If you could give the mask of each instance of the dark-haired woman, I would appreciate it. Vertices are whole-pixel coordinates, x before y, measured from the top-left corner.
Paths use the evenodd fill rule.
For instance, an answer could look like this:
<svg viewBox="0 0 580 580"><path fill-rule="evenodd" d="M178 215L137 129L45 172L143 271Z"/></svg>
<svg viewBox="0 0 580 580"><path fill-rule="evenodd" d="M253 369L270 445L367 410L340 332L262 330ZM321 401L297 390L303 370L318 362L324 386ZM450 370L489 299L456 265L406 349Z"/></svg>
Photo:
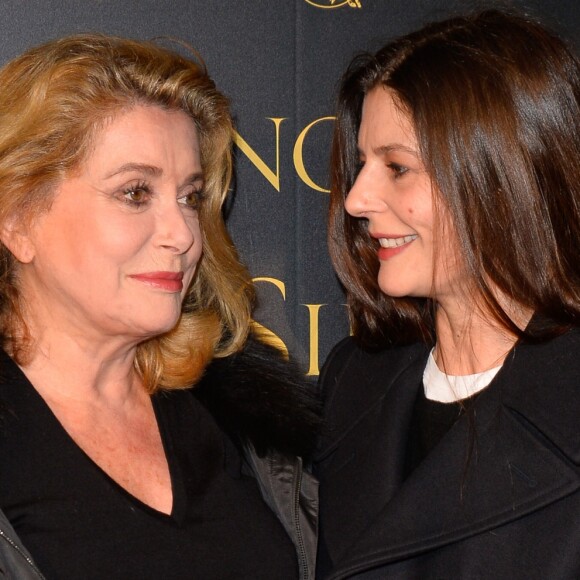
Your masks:
<svg viewBox="0 0 580 580"><path fill-rule="evenodd" d="M329 358L322 374L328 429L316 460L321 486L320 578L475 579L580 579L580 67L576 55L556 36L528 18L488 10L478 15L439 22L388 44L375 55L356 58L343 78L333 150L330 246L334 264L348 294L354 337L339 343Z"/></svg>

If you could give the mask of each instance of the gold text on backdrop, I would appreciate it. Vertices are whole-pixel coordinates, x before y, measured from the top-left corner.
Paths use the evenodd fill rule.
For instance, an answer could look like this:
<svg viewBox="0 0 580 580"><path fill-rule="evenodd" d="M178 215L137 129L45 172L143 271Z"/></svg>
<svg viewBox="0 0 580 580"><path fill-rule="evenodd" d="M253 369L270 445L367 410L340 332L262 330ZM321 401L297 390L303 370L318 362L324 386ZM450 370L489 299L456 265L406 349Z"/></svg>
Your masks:
<svg viewBox="0 0 580 580"><path fill-rule="evenodd" d="M328 9L341 7L346 6L353 8L361 8L362 6L360 0L304 0L309 4L318 8Z"/></svg>
<svg viewBox="0 0 580 580"><path fill-rule="evenodd" d="M263 160L239 133L234 133L234 141L236 145L249 159L276 191L280 192L280 144L281 128L282 122L287 118L266 118L273 122L275 134L275 168L273 169ZM328 193L329 190L314 182L305 167L303 152L305 140L312 129L321 122L334 121L335 117L328 116L316 119L307 125L300 133L296 139L293 151L293 161L296 172L302 181L311 188L319 192Z"/></svg>
<svg viewBox="0 0 580 580"><path fill-rule="evenodd" d="M308 309L309 321L309 366L306 374L310 376L319 376L319 310L327 304L301 304ZM254 322L254 324L262 335L267 341L280 349L283 353L287 354L288 350L286 345L282 339L272 331L258 322ZM267 277L253 277L254 283L266 283L274 285L280 292L284 302L286 299L286 286L283 281L275 278Z"/></svg>

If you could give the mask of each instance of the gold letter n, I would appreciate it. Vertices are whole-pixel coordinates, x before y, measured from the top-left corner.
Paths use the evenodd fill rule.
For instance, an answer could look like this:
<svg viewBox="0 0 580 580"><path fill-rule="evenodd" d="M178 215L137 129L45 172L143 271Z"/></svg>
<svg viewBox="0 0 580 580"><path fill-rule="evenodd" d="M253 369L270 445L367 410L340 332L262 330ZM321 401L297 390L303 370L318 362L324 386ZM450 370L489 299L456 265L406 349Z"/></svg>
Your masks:
<svg viewBox="0 0 580 580"><path fill-rule="evenodd" d="M276 190L280 193L280 164L279 160L280 146L280 128L281 122L286 118L267 118L275 124L275 159L276 157L275 171L272 171L245 140L236 132L234 132L234 142Z"/></svg>

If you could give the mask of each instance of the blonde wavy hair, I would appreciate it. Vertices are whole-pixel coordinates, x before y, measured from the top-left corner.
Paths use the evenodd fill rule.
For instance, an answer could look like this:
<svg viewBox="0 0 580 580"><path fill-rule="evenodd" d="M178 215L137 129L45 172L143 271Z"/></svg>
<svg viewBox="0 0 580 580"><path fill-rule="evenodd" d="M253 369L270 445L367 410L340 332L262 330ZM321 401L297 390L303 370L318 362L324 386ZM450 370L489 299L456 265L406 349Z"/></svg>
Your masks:
<svg viewBox="0 0 580 580"><path fill-rule="evenodd" d="M184 300L180 320L172 331L138 345L134 364L147 390L186 388L197 381L210 358L226 356L241 348L248 333L253 292L249 274L240 263L223 221L222 207L230 182L232 169L231 148L233 132L228 101L216 88L201 60L186 58L155 43L92 34L73 36L53 41L33 49L14 59L0 70L0 226L13 218L31 223L35 217L49 210L56 188L63 178L76 170L86 158L96 135L106 120L139 104L184 111L194 121L199 135L205 195L199 215L203 245L203 255L193 282ZM34 346L23 317L23 299L17 284L16 260L5 246L0 245L0 328L6 349L21 365L31 356Z"/></svg>

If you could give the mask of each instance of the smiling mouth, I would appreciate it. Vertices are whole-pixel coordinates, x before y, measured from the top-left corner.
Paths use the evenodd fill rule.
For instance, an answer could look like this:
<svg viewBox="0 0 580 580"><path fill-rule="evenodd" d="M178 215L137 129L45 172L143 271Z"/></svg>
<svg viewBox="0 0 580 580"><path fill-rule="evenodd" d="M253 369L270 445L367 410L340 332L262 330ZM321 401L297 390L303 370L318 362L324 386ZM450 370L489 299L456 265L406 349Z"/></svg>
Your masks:
<svg viewBox="0 0 580 580"><path fill-rule="evenodd" d="M412 241L418 237L417 233L412 235L409 235L401 237L395 238L379 238L379 243L382 248L394 248L399 247Z"/></svg>

